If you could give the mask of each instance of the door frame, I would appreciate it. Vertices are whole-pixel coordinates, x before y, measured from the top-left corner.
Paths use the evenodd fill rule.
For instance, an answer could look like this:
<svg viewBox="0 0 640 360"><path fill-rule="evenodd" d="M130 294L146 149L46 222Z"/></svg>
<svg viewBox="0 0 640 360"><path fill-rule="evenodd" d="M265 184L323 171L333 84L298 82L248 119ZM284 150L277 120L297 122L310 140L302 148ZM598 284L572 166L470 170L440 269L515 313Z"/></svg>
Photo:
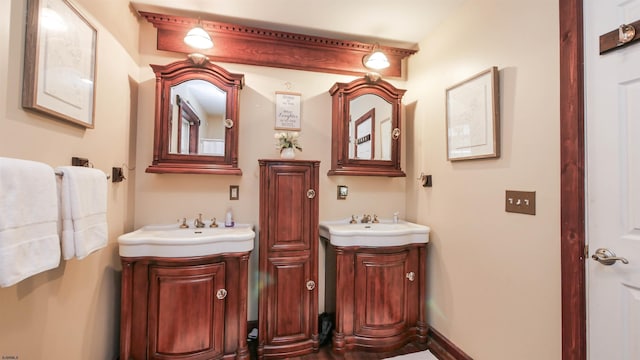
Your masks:
<svg viewBox="0 0 640 360"><path fill-rule="evenodd" d="M584 111L583 0L559 0L560 48L560 106L561 174L561 264L562 316L562 360L586 360L586 313L585 236L585 153L584 130Z"/></svg>

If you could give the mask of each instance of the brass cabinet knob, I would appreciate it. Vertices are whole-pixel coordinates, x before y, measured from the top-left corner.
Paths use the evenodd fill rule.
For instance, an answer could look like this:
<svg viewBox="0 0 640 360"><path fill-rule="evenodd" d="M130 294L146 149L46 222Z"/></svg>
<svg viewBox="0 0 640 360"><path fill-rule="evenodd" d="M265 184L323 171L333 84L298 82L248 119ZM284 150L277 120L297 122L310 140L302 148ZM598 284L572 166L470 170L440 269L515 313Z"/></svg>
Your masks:
<svg viewBox="0 0 640 360"><path fill-rule="evenodd" d="M307 280L306 286L309 291L312 291L315 287L316 285L314 281L313 280L309 280L308 282Z"/></svg>
<svg viewBox="0 0 640 360"><path fill-rule="evenodd" d="M414 272L410 272L406 274L406 278L410 281L414 281L415 279L415 274Z"/></svg>
<svg viewBox="0 0 640 360"><path fill-rule="evenodd" d="M227 294L227 290L223 288L224 289L219 289L216 294L216 297L220 300L226 298Z"/></svg>
<svg viewBox="0 0 640 360"><path fill-rule="evenodd" d="M315 190L311 189L310 189L308 190L307 191L307 196L310 200L311 199L315 198L316 194Z"/></svg>

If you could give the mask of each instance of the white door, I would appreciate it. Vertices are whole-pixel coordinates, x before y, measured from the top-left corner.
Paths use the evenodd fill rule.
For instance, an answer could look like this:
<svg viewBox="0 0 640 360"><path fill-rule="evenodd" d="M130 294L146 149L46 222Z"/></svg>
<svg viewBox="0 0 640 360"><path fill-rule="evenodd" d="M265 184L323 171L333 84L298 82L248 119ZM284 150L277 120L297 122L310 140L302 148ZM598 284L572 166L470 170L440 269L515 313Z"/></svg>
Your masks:
<svg viewBox="0 0 640 360"><path fill-rule="evenodd" d="M588 360L640 360L640 42L603 55L599 55L599 36L640 19L640 0L584 0L584 10L585 74L586 182L586 236L589 249L589 257L586 263L587 278L588 334ZM627 265L621 260L601 263L592 258L598 249L605 249L629 261Z"/></svg>

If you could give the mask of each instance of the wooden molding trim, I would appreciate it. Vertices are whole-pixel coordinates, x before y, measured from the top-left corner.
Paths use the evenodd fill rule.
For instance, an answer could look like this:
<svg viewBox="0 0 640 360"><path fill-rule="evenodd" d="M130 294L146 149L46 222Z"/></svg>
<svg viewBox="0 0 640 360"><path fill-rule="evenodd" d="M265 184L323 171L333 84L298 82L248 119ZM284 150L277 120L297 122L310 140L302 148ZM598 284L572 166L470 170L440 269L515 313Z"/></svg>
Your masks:
<svg viewBox="0 0 640 360"><path fill-rule="evenodd" d="M253 65L360 76L369 72L362 63L363 57L372 51L376 45L353 41L349 41L292 33L219 22L200 20L200 25L212 36L214 47L201 53L208 56L211 61L246 64ZM187 31L198 24L198 19L139 11L139 14L157 28L157 49L188 54L195 51L184 43L183 39ZM383 46L378 46L389 58L390 66L378 72L383 76L401 78L403 59L417 52L417 50Z"/></svg>
<svg viewBox="0 0 640 360"><path fill-rule="evenodd" d="M466 354L449 340L440 333L431 327L428 332L428 348L438 359L443 360L473 360L470 356Z"/></svg>
<svg viewBox="0 0 640 360"><path fill-rule="evenodd" d="M560 24L560 115L561 157L561 245L562 339L562 360L586 360L586 290L585 267L585 206L584 202L585 186L584 101L583 44L583 0L559 0Z"/></svg>

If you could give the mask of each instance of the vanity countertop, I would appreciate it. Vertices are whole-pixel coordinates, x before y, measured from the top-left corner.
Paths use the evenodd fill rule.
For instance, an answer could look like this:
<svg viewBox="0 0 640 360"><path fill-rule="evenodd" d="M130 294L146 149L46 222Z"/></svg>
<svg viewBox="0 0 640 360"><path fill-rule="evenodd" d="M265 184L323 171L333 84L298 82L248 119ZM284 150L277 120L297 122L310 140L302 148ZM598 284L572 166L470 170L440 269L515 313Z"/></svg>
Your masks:
<svg viewBox="0 0 640 360"><path fill-rule="evenodd" d="M244 252L253 250L255 233L251 224L237 224L232 227L226 227L180 228L178 224L168 225L149 225L132 232L121 235L118 239L120 257L141 257L145 256L158 257L186 257L203 256L237 252Z"/></svg>
<svg viewBox="0 0 640 360"><path fill-rule="evenodd" d="M351 224L347 218L346 220L328 221L321 221L319 224L319 231L320 237L327 239L333 246L355 246L378 247L398 246L416 243L428 243L429 239L430 227L424 225L403 221L394 222L390 220L382 220L378 223L359 223Z"/></svg>

